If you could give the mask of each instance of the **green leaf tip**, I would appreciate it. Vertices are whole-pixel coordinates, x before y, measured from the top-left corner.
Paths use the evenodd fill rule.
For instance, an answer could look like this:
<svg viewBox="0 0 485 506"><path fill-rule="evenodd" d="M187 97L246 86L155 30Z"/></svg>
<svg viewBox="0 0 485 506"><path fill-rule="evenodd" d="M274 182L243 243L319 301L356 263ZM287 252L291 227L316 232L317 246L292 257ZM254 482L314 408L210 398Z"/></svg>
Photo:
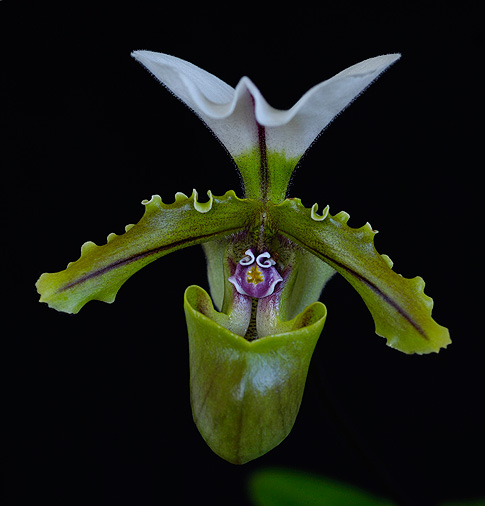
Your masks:
<svg viewBox="0 0 485 506"><path fill-rule="evenodd" d="M300 245L338 271L359 293L373 316L377 334L386 338L389 346L404 352L421 354L439 351L451 342L448 329L437 324L431 317L433 302L424 292L424 281L419 276L408 280L392 270L392 262L387 255L380 255L376 250L374 244L375 230L367 223L359 228L348 227L349 214L342 211L334 216L328 215L322 220L315 220L315 205L310 209L304 207L299 199L288 199L278 205L268 206L268 216L285 237Z"/></svg>
<svg viewBox="0 0 485 506"><path fill-rule="evenodd" d="M397 506L395 503L348 484L310 473L288 469L267 468L256 471L250 476L249 484L249 492L254 506L280 506L284 504L294 506Z"/></svg>
<svg viewBox="0 0 485 506"><path fill-rule="evenodd" d="M119 289L133 274L156 259L179 249L235 233L248 226L248 222L257 213L258 203L241 199L231 190L222 196L215 196L208 192L209 201L200 203L195 189L190 197L178 192L173 203L165 204L159 195L155 195L149 200L144 200L145 212L141 220L135 225L127 225L125 235L109 234L105 245L99 246L90 240L82 245L80 258L74 262L69 263L66 270L56 273L44 273L35 284L43 302L57 310L69 313L77 313L89 300L97 300L109 303L113 302Z"/></svg>

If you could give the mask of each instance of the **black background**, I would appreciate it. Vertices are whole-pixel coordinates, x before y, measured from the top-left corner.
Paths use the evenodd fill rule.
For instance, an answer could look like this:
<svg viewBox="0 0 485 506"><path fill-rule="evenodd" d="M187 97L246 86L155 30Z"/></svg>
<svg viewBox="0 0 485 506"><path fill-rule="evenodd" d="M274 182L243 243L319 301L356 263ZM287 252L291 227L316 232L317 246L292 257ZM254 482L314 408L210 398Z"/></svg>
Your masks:
<svg viewBox="0 0 485 506"><path fill-rule="evenodd" d="M0 1L1 67L1 172L3 328L5 378L3 385L5 505L60 504L141 505L172 504L249 505L245 484L252 471L271 465L318 472L383 494L401 491L410 504L431 506L444 499L485 496L484 471L483 363L485 348L481 321L481 158L475 149L481 124L477 104L479 15L470 4L389 2L384 6L360 2L278 4L264 8L253 3L213 4L120 3L111 9L70 2L57 6ZM290 108L308 88L364 58L397 51L404 56L335 121L307 154L290 191L308 206L330 204L332 214L346 209L353 227L369 221L379 232L375 246L394 260L394 269L407 277L422 275L435 302L434 319L450 328L453 344L438 355L407 356L385 346L359 296L341 277L333 279L322 296L330 313L312 362L302 407L292 433L276 450L240 468L226 463L208 449L192 421L188 393L188 348L181 296L189 284L207 286L203 254L199 247L181 251L147 267L127 282L113 305L91 302L76 316L58 313L39 303L34 284L41 272L56 272L78 257L81 244L90 239L101 245L109 232L121 233L125 224L138 221L144 209L139 202L157 192L169 203L176 191L222 194L229 189L239 190L238 178L224 150L196 117L172 97L129 55L136 48L170 53L193 62L234 86L247 74L275 108Z"/></svg>

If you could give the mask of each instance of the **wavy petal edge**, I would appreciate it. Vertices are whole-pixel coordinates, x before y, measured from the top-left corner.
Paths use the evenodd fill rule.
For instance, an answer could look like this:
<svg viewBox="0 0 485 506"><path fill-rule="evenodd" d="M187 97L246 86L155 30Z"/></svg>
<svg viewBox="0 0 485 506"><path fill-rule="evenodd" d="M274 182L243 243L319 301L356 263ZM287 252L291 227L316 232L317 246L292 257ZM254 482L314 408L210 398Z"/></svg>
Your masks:
<svg viewBox="0 0 485 506"><path fill-rule="evenodd" d="M136 271L134 264L141 261L140 268L170 251L165 249L154 247L154 238L149 236L157 224L146 226L140 230L136 225L130 224L125 227L125 234L109 233L105 244L98 245L90 240L82 244L79 258L69 263L64 271L42 274L36 282L36 287L40 297L40 302L48 303L48 306L59 311L75 314L90 300L97 300L108 303L112 303L124 282ZM151 199L141 201L146 210L137 225L156 217L160 212L167 211L192 212L196 211L197 215L201 214L211 219L213 206L230 201L243 203L245 199L239 199L233 190L229 190L222 196L215 196L208 190L209 201L205 202L198 201L198 192L194 189L190 197L180 192L176 193L174 202L168 204L164 203L160 195L153 195ZM110 278L105 284L98 282L89 289L79 286L88 281L95 283L95 276L101 277L115 268L127 269L127 275ZM133 252L131 257L125 248L135 242L140 242L140 252ZM99 261L107 254L107 247L111 252L112 264L106 265ZM79 297L75 297L69 293L75 284L79 290ZM92 263L99 265L95 275L90 270ZM70 274L78 269L77 277L72 278ZM185 245L181 243L176 245L176 250ZM195 242L203 242L203 237L200 241L195 238Z"/></svg>
<svg viewBox="0 0 485 506"><path fill-rule="evenodd" d="M347 225L350 215L343 211L333 215L328 214L324 220L314 220L315 206L307 209L299 199L288 199L273 207L271 215L275 210L289 208L298 213L299 220L294 220L297 225L293 226L290 219L283 224L278 212L271 217L280 223L277 225L285 236L297 243L333 267L345 277L359 293L374 318L377 334L387 339L387 345L405 353L425 354L438 351L447 347L451 342L448 329L435 322L432 318L433 299L424 293L425 283L422 277L406 278L392 270L393 263L388 255L378 253L374 244L374 238L377 233L368 222L359 228L353 228ZM352 265L353 255L358 260ZM339 254L343 256L343 260L338 258ZM319 232L315 227L322 227ZM377 273L382 276L382 283Z"/></svg>

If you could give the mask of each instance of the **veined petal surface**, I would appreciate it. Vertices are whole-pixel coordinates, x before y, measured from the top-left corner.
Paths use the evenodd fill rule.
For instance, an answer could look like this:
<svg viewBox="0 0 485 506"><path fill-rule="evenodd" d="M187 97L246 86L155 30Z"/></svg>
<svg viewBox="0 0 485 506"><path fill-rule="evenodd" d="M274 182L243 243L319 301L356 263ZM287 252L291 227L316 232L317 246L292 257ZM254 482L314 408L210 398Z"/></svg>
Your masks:
<svg viewBox="0 0 485 506"><path fill-rule="evenodd" d="M437 352L451 342L448 329L440 325L431 318L433 300L424 293L425 283L421 277L406 279L392 270L389 257L379 254L374 247L374 237L375 233L368 223L359 229L352 228L347 225L349 214L342 212L334 216L329 215L323 220L316 220L312 215L312 210L304 207L299 199L289 199L276 206L268 206L268 217L284 236L300 245L328 264L343 276L358 292L366 304L374 319L377 334L386 338L388 345L406 353L424 353Z"/></svg>
<svg viewBox="0 0 485 506"><path fill-rule="evenodd" d="M231 190L221 197L213 196L209 191L209 201L205 203L197 202L197 193L195 189L190 198L178 193L173 204L165 204L157 194L149 201L143 201L146 207L143 217L135 226L127 227L127 231L124 235L109 234L107 244L99 246L92 242L85 243L81 249L81 257L76 261L69 264L66 270L56 273L44 273L36 283L37 289L41 295L40 302L46 302L52 308L69 313L76 313L91 299L112 303L118 291L125 281L144 266L161 257L178 249L216 239L236 232L251 225L251 221L258 213L259 205L257 201L240 200Z"/></svg>
<svg viewBox="0 0 485 506"><path fill-rule="evenodd" d="M148 51L133 51L132 56L145 66L156 78L200 117L227 149L234 159L243 179L246 197L280 202L284 199L291 175L298 161L324 128L386 69L399 58L400 54L389 54L368 59L350 67L331 78L313 87L289 110L278 110L269 105L253 82L247 76L241 79L235 89L215 76L184 60L165 54Z"/></svg>

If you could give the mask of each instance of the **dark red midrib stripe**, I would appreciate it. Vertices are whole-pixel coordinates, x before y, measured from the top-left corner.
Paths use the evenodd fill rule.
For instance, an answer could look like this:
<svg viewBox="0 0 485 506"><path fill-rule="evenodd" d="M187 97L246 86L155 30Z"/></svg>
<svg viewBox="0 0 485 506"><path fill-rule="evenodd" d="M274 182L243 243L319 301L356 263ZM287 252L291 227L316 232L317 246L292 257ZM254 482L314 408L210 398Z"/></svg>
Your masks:
<svg viewBox="0 0 485 506"><path fill-rule="evenodd" d="M207 234L179 241L145 251L117 261L107 266L83 276L59 289L58 292L62 292L91 279L104 274L116 268L124 266L148 256L157 254L172 248L185 245L192 242L204 242L204 239L211 238L222 235L230 234L240 229L239 227L216 234Z"/></svg>
<svg viewBox="0 0 485 506"><path fill-rule="evenodd" d="M258 143L260 155L260 179L262 199L264 203L268 200L268 196L269 186L270 182L268 181L269 173L267 155L266 134L265 127L258 123L257 122L258 136Z"/></svg>
<svg viewBox="0 0 485 506"><path fill-rule="evenodd" d="M402 317L406 319L425 340L429 341L429 338L423 328L416 322L412 318L405 310L390 297L383 292L380 288L371 281L349 267L327 255L321 253L305 245L304 247L316 256L325 259L330 263L336 265L355 277L367 286L386 302L396 310ZM295 242L299 242L289 234L284 234Z"/></svg>

